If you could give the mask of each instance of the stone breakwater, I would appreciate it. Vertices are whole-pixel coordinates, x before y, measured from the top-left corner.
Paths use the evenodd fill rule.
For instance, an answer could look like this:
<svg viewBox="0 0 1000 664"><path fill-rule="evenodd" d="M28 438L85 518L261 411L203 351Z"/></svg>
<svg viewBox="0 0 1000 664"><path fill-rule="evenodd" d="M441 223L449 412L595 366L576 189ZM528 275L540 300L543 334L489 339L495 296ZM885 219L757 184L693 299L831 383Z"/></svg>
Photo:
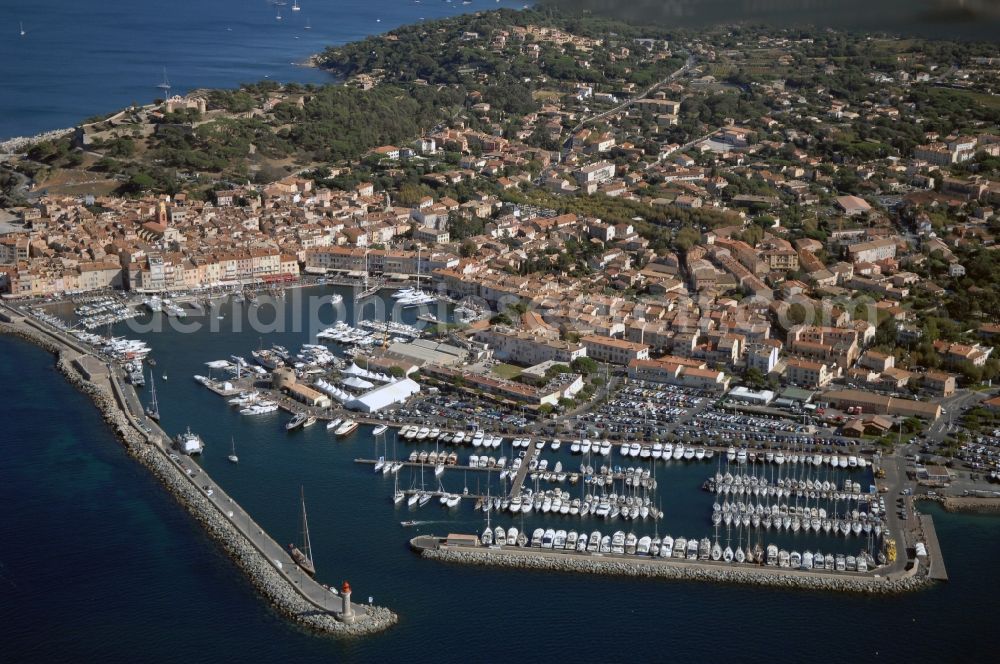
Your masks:
<svg viewBox="0 0 1000 664"><path fill-rule="evenodd" d="M945 510L952 512L976 513L983 514L1000 514L1000 498L996 497L991 498L970 496L954 497L951 496L943 498L939 497L935 500L940 503Z"/></svg>
<svg viewBox="0 0 1000 664"><path fill-rule="evenodd" d="M697 581L771 587L775 588L890 595L913 591L928 587L931 582L924 577L915 576L892 579L865 577L851 577L833 578L765 570L726 568L708 568L692 565L656 563L637 560L624 561L592 558L549 556L488 551L427 548L420 553L423 558L451 563L508 568L609 575L688 581Z"/></svg>
<svg viewBox="0 0 1000 664"><path fill-rule="evenodd" d="M0 323L0 333L11 334L27 340L58 356L56 366L69 382L91 398L107 423L122 442L128 454L141 463L157 477L166 489L202 526L208 535L222 547L255 587L278 612L297 623L321 633L347 637L375 633L389 628L398 621L397 615L384 607L365 605L367 617L352 624L344 623L305 599L247 539L192 483L166 456L164 451L149 442L132 425L109 390L85 380L64 355L60 346L44 334L21 326Z"/></svg>

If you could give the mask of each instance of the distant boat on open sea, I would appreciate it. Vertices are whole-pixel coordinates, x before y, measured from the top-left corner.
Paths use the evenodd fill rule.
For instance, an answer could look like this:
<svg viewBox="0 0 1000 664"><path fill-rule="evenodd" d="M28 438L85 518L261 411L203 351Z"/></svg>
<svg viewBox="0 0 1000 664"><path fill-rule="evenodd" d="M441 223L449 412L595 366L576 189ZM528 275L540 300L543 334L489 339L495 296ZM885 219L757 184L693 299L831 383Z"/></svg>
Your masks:
<svg viewBox="0 0 1000 664"><path fill-rule="evenodd" d="M155 86L162 91L165 95L171 90L171 86L167 77L165 66L163 69L163 77L162 82Z"/></svg>
<svg viewBox="0 0 1000 664"><path fill-rule="evenodd" d="M0 24L18 27L19 39L0 39L0 79L4 88L0 98L0 140L74 126L89 117L106 114L135 103L149 103L165 94L153 86L150 74L169 62L172 81L170 94L183 94L193 88L232 88L244 83L268 80L314 84L332 83L335 79L324 70L299 65L326 48L406 24L454 15L476 8L441 2L414 3L401 0L346 0L298 4L299 10L276 3L240 0L174 0L166 13L162 3L127 3L123 0L80 2L76 0L41 0L29 3L0 3ZM521 7L519 2L505 0L491 7Z"/></svg>

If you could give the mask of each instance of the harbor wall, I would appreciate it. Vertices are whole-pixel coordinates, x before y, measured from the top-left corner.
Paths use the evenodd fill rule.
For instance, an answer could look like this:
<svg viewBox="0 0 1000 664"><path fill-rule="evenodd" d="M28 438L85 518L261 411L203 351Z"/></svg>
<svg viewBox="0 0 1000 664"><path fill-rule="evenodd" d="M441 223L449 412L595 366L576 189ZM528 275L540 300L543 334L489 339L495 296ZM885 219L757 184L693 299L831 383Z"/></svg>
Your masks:
<svg viewBox="0 0 1000 664"><path fill-rule="evenodd" d="M994 497L954 496L949 496L938 499L944 509L950 512L974 513L987 514L1000 514L1000 498Z"/></svg>
<svg viewBox="0 0 1000 664"><path fill-rule="evenodd" d="M369 605L364 606L366 618L352 623L341 622L331 613L324 611L297 591L291 584L232 522L223 515L177 466L170 462L164 450L150 443L137 431L123 411L118 395L114 395L104 388L88 381L75 369L67 351L49 335L26 326L0 323L0 334L13 335L33 343L57 356L56 367L72 385L91 398L107 423L122 443L127 453L150 471L164 487L225 551L250 582L275 610L298 624L321 633L337 636L351 637L383 631L398 622L398 616L386 608Z"/></svg>
<svg viewBox="0 0 1000 664"><path fill-rule="evenodd" d="M412 546L423 558L450 563L497 567L673 580L723 583L815 591L844 592L877 595L899 594L929 587L933 583L926 576L906 575L891 579L874 575L856 575L798 571L767 567L709 565L704 563L664 560L601 557L550 552L538 549L506 549L435 546L423 546L418 543Z"/></svg>

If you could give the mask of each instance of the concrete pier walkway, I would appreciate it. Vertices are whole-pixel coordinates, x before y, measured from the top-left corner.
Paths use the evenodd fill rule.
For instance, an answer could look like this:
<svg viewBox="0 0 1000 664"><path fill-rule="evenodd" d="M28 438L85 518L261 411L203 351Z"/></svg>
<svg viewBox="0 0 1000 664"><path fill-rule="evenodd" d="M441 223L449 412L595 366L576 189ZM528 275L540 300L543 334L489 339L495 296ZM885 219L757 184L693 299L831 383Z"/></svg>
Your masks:
<svg viewBox="0 0 1000 664"><path fill-rule="evenodd" d="M928 574L931 579L942 581L948 581L948 576L933 520L932 516L923 514L919 515L919 522L923 535L929 561L929 570Z"/></svg>
<svg viewBox="0 0 1000 664"><path fill-rule="evenodd" d="M417 551L425 550L480 551L506 556L526 558L537 557L580 561L624 563L639 566L644 565L674 567L697 568L706 570L719 569L740 569L762 574L785 575L795 575L835 580L848 578L861 579L875 579L878 573L840 572L784 568L759 564L742 564L700 559L692 560L685 558L670 558L608 553L580 552L532 547L504 546L468 546L461 544L449 544L445 538L428 535L414 537L410 542L411 548Z"/></svg>
<svg viewBox="0 0 1000 664"><path fill-rule="evenodd" d="M112 396L119 411L140 437L145 439L155 451L178 469L179 476L185 478L208 500L287 582L288 586L319 611L336 614L343 612L343 601L338 595L305 573L292 559L286 549L271 538L263 528L198 465L191 458L172 452L170 436L145 414L135 390L123 380L118 367L98 355L81 342L63 331L9 309L2 312L12 326L22 326L29 331L42 334L64 353L65 358L88 367L96 367L103 371L93 371L83 379ZM363 623L367 616L366 606L353 604L356 623Z"/></svg>
<svg viewBox="0 0 1000 664"><path fill-rule="evenodd" d="M513 480L510 489L509 498L513 498L520 495L522 491L524 481L530 471L530 465L532 460L534 460L541 450L541 446L536 441L532 441Z"/></svg>

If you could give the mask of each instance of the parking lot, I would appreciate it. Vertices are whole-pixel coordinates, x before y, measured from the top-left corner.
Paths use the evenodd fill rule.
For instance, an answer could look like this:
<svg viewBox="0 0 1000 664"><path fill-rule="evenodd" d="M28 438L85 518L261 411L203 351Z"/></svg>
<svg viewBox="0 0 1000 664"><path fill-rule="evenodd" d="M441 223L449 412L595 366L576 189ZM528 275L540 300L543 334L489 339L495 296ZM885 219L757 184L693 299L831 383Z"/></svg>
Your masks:
<svg viewBox="0 0 1000 664"><path fill-rule="evenodd" d="M973 475L981 475L982 479L997 483L1000 470L1000 429L994 429L990 433L976 436L970 442L963 444L955 455L955 458L972 471Z"/></svg>
<svg viewBox="0 0 1000 664"><path fill-rule="evenodd" d="M528 413L518 414L500 407L495 402L466 395L459 396L442 393L424 395L410 402L407 407L394 410L384 414L384 419L395 422L409 422L434 423L450 428L465 428L468 423L475 423L488 430L522 430L535 421Z"/></svg>
<svg viewBox="0 0 1000 664"><path fill-rule="evenodd" d="M693 442L704 445L748 447L796 447L805 450L830 450L837 447L857 446L860 441L835 435L834 429L807 424L794 415L783 417L779 415L750 414L722 408L717 395L654 383L634 382L620 390L602 405L572 419L569 426L578 434L615 440L676 441Z"/></svg>
<svg viewBox="0 0 1000 664"><path fill-rule="evenodd" d="M727 442L779 443L783 445L806 446L811 445L830 445L841 446L853 444L851 441L832 435L832 430L799 423L795 420L789 418L757 416L712 409L696 415L688 429L693 433L700 431L711 431Z"/></svg>
<svg viewBox="0 0 1000 664"><path fill-rule="evenodd" d="M612 439L635 440L654 440L665 439L668 432L698 409L706 407L713 398L701 392L663 385L638 381L625 386L602 404L569 420L570 429Z"/></svg>

